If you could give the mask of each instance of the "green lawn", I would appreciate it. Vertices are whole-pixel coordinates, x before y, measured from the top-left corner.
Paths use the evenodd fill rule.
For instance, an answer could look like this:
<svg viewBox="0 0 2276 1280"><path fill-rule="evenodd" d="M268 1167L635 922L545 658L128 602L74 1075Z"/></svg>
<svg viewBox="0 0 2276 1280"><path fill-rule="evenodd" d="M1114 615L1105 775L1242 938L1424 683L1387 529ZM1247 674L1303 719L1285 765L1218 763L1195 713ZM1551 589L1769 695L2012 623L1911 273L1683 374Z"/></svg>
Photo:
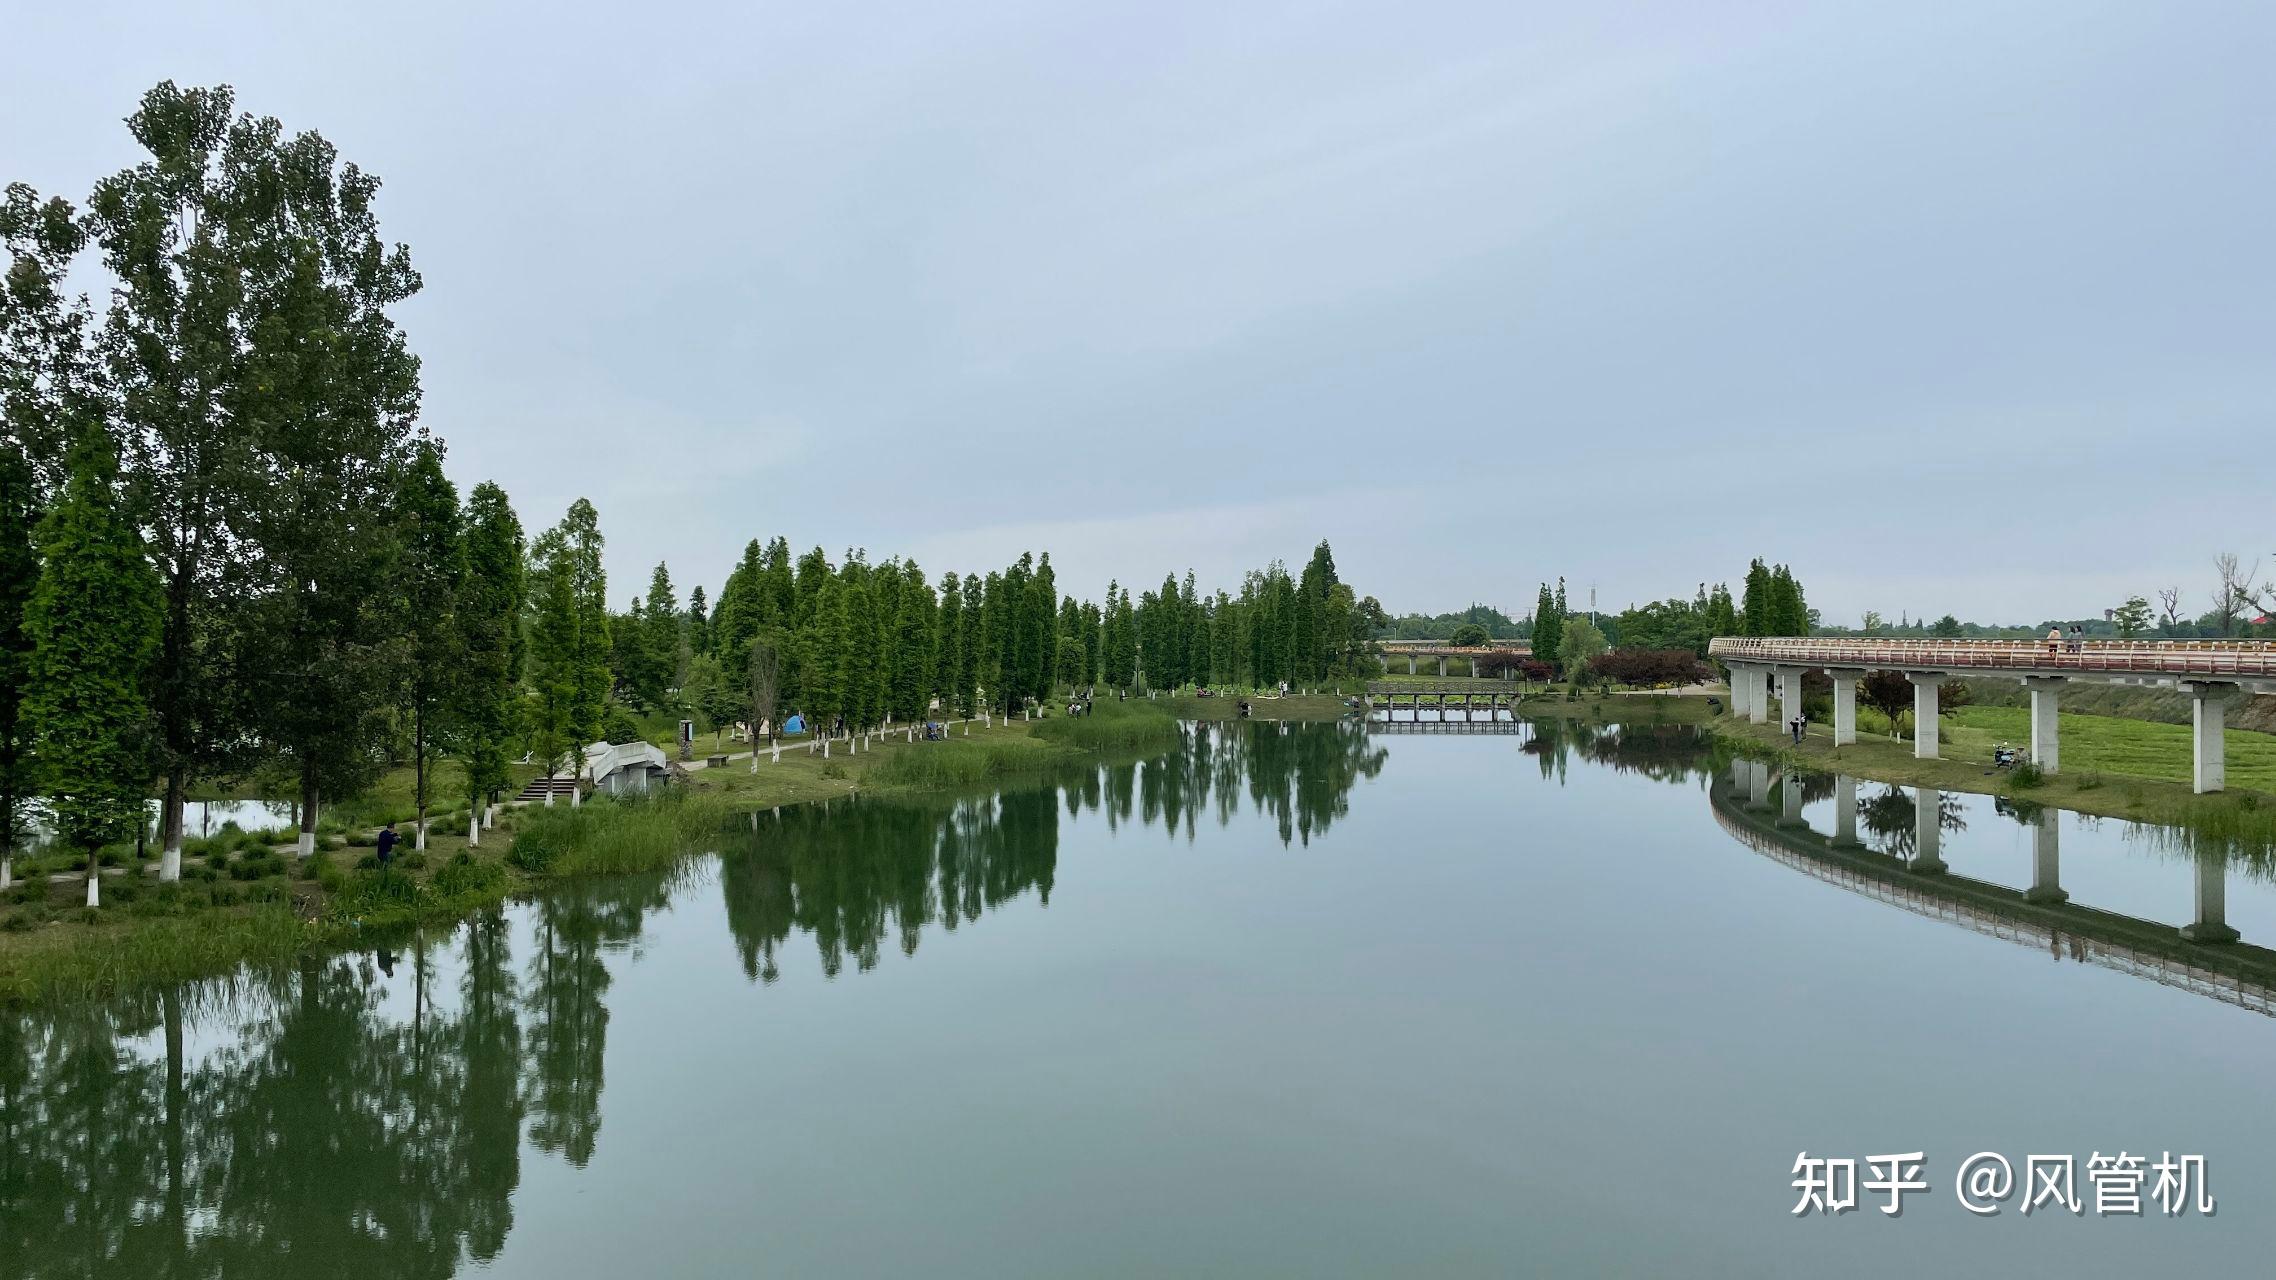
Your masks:
<svg viewBox="0 0 2276 1280"><path fill-rule="evenodd" d="M2060 766L2063 772L2105 773L2185 783L2193 778L2193 756L2189 726L2088 715L2059 716ZM2003 742L2027 748L2030 740L2029 714L2026 708L1969 706L1945 714L1946 739L1942 754L1954 759L1989 761L1994 747ZM2276 735L2230 729L2226 734L2227 785L2276 792Z"/></svg>

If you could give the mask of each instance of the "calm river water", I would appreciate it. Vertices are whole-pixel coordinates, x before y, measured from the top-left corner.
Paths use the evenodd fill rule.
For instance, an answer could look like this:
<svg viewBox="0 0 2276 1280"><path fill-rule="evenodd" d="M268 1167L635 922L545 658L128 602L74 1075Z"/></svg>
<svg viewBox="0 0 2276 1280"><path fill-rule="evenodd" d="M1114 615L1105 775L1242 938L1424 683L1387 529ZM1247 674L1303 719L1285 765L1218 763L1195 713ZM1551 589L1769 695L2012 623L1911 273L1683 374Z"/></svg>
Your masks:
<svg viewBox="0 0 2276 1280"><path fill-rule="evenodd" d="M1045 787L949 803L856 802L755 817L680 875L581 887L397 947L182 988L106 1007L0 1015L0 1276L1504 1275L2135 1274L2179 1267L2263 1274L2276 1217L2276 1023L2258 973L2197 968L2172 932L2199 919L2208 882L2249 971L2276 930L2276 892L2260 868L2200 864L2157 832L1860 785L1857 853L1825 854L1843 804L1838 779L1772 779L1666 728L1423 735L1251 724L1196 731L1188 750ZM1794 1216L1796 1155L1856 1157L1919 1151L1925 1183L1893 1218L1861 1184L1854 1213ZM2218 1212L2167 1217L2142 1182L2140 1217L2096 1214L2089 1159L2202 1153ZM1979 1151L2005 1154L2019 1184L1999 1214L1971 1215L1955 1198L1959 1163ZM2019 1212L2026 1155L2073 1154L2082 1208ZM1999 909L2059 877L2076 928ZM1929 874L1915 817L1933 820Z"/></svg>

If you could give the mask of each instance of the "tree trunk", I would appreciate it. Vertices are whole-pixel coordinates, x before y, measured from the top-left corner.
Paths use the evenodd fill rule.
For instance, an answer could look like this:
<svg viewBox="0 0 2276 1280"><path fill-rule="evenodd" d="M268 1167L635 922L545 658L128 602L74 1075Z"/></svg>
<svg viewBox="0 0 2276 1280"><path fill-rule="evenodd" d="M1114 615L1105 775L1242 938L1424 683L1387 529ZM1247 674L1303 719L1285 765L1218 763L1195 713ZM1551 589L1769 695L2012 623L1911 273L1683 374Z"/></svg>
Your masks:
<svg viewBox="0 0 2276 1280"><path fill-rule="evenodd" d="M316 850L316 838L315 833L318 810L317 786L314 765L304 764L302 770L300 806L300 819L297 855L304 859L312 856Z"/></svg>
<svg viewBox="0 0 2276 1280"><path fill-rule="evenodd" d="M414 851L424 851L427 847L428 801L427 758L423 704L414 710L415 802L416 813L414 833Z"/></svg>
<svg viewBox="0 0 2276 1280"><path fill-rule="evenodd" d="M99 883L100 877L99 852L91 848L88 852L88 861L86 877L86 906L90 908L100 907Z"/></svg>
<svg viewBox="0 0 2276 1280"><path fill-rule="evenodd" d="M469 848L478 847L481 827L481 810L479 804L470 804L469 817L469 826L467 843Z"/></svg>
<svg viewBox="0 0 2276 1280"><path fill-rule="evenodd" d="M160 823L162 846L160 877L161 882L179 881L180 876L185 804L186 771L178 765L168 770L161 802Z"/></svg>

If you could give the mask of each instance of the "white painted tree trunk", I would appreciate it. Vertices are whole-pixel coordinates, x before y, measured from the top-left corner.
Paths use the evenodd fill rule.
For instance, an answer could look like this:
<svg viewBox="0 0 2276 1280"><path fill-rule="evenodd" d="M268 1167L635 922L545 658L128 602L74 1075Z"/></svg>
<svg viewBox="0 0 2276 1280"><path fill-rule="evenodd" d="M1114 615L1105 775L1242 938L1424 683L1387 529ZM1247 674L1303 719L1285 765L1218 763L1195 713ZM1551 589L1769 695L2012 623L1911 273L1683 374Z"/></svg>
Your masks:
<svg viewBox="0 0 2276 1280"><path fill-rule="evenodd" d="M471 848L479 846L479 839L481 827L480 814L478 810L470 810L469 819L468 846Z"/></svg>
<svg viewBox="0 0 2276 1280"><path fill-rule="evenodd" d="M964 723L964 736L968 738L970 735L970 721L966 720Z"/></svg>
<svg viewBox="0 0 2276 1280"><path fill-rule="evenodd" d="M314 855L316 843L314 830L304 830L299 833L296 848L297 856L304 859Z"/></svg>
<svg viewBox="0 0 2276 1280"><path fill-rule="evenodd" d="M87 875L87 889L85 905L90 908L100 907L100 876L99 865L95 865L92 859Z"/></svg>
<svg viewBox="0 0 2276 1280"><path fill-rule="evenodd" d="M573 778L570 794L570 804L572 808L581 807L581 799L582 789Z"/></svg>
<svg viewBox="0 0 2276 1280"><path fill-rule="evenodd" d="M180 880L182 853L178 841L173 841L162 851L160 864L159 877L162 882L171 882ZM4 880L0 880L0 887L4 887Z"/></svg>
<svg viewBox="0 0 2276 1280"><path fill-rule="evenodd" d="M13 886L14 882L11 856L0 856L0 890L4 890Z"/></svg>
<svg viewBox="0 0 2276 1280"><path fill-rule="evenodd" d="M554 780L550 771L545 778L544 803L545 807L553 807L555 803L555 793L553 784Z"/></svg>
<svg viewBox="0 0 2276 1280"><path fill-rule="evenodd" d="M427 847L427 830L428 826L426 818L422 814L415 824L414 841L414 850L424 852Z"/></svg>
<svg viewBox="0 0 2276 1280"><path fill-rule="evenodd" d="M770 763L779 764L781 752L781 746L778 741L771 746L771 759ZM754 763L756 758L754 753Z"/></svg>
<svg viewBox="0 0 2276 1280"><path fill-rule="evenodd" d="M830 742L826 737L821 744L822 755L824 759L830 759Z"/></svg>

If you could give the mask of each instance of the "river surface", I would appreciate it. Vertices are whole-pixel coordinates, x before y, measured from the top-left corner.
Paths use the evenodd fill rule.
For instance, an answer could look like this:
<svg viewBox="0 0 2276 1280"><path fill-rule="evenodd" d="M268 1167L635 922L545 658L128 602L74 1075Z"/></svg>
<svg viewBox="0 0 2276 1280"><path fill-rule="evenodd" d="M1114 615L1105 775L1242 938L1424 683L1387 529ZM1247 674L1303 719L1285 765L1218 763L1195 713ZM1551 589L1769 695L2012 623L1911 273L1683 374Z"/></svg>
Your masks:
<svg viewBox="0 0 2276 1280"><path fill-rule="evenodd" d="M1435 734L1248 723L1195 731L1186 750L997 796L915 803L856 801L743 819L678 874L582 885L395 946L89 1007L0 1015L0 1276L1654 1275L2263 1273L2276 1222L2276 1024L2258 976L2191 975L2192 946L2144 944L2202 916L2200 862L2161 832L2060 816L2059 874L2080 926L2047 930L1982 905L2045 878L2043 819L1988 800L1858 786L1859 850L1828 861L1838 780L1765 777L1670 728L1538 728ZM1925 1183L1893 1218L1860 1185L1856 1212L1795 1216L1797 1155L1856 1157L1919 1151ZM2166 1216L2144 1178L2139 1217L2096 1213L2091 1156L2203 1154L2217 1212ZM2276 889L2249 859L2213 868L2217 905L2245 941L2276 939ZM2020 1185L1996 1216L1964 1212L1954 1192L1959 1162L1986 1150L2008 1156ZM2074 1154L2082 1210L2019 1211L2026 1154ZM1942 871L1920 870L1923 813Z"/></svg>

